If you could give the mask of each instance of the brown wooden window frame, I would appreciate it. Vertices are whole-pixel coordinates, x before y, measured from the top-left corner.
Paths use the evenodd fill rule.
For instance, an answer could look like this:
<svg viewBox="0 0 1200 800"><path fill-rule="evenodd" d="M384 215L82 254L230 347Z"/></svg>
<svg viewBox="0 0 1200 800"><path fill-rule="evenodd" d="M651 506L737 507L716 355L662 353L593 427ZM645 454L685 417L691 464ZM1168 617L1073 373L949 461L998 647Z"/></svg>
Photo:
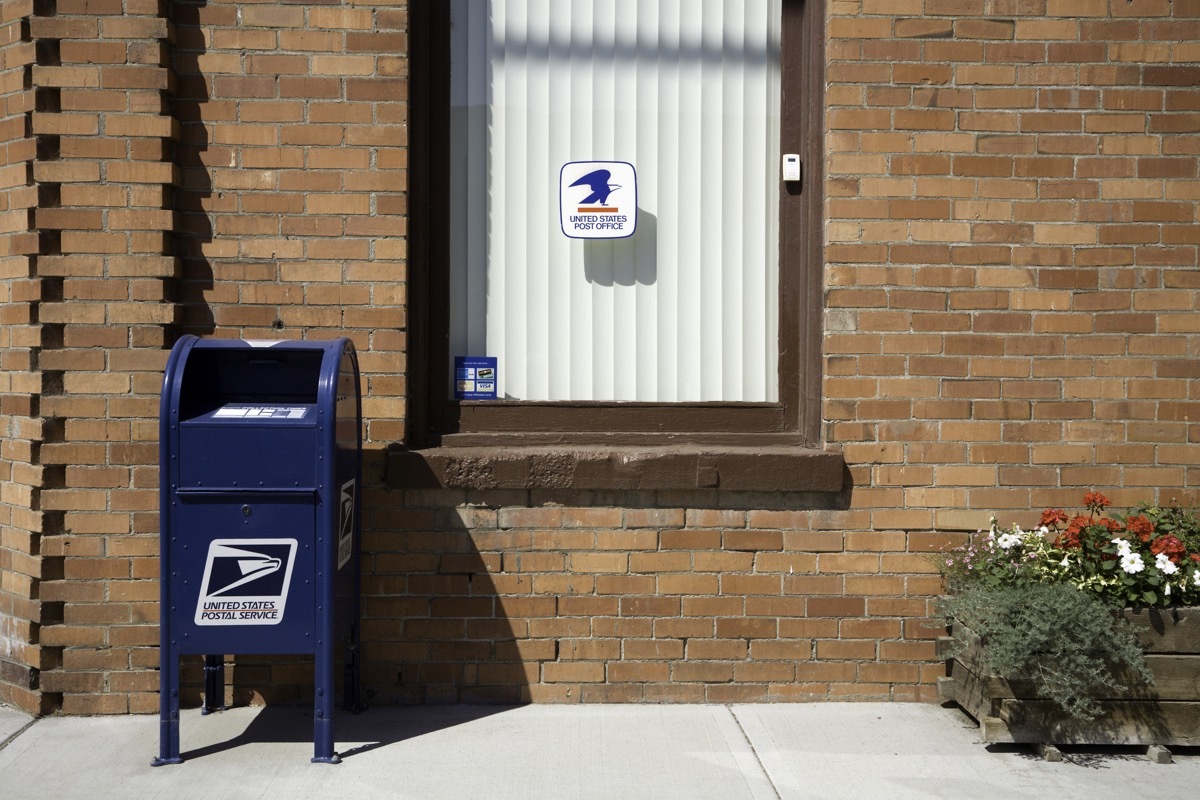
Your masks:
<svg viewBox="0 0 1200 800"><path fill-rule="evenodd" d="M793 448L815 455L821 439L821 325L823 286L823 212L824 0L783 0L781 63L781 152L800 153L804 172L800 183L780 184L780 262L779 403L709 403L458 401L448 398L449 374L449 94L450 40L449 5L442 0L412 0L409 6L410 88L408 275L408 406L406 446L409 451L454 448L656 447L747 448Z"/></svg>

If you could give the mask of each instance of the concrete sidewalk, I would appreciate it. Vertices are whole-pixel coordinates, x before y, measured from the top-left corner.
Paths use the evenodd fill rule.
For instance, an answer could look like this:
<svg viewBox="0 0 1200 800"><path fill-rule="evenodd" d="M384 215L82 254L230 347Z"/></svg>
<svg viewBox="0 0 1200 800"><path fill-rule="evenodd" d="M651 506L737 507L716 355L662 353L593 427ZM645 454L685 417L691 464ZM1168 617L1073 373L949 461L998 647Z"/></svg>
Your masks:
<svg viewBox="0 0 1200 800"><path fill-rule="evenodd" d="M369 799L507 798L568 800L572 798L738 799L809 798L1112 798L1189 796L1200 783L1200 755L1177 756L1174 764L1160 766L1137 754L1069 754L1063 763L1046 763L1027 750L1012 748L990 753L981 743L974 724L959 712L926 704L826 704L791 705L665 706L542 705L513 708L477 706L379 708L336 718L340 765L311 764L311 717L302 708L236 709L207 716L188 710L180 723L184 764L154 768L149 763L157 753L158 717L56 717L37 720L0 707L0 794L7 800L59 798L202 798Z"/></svg>

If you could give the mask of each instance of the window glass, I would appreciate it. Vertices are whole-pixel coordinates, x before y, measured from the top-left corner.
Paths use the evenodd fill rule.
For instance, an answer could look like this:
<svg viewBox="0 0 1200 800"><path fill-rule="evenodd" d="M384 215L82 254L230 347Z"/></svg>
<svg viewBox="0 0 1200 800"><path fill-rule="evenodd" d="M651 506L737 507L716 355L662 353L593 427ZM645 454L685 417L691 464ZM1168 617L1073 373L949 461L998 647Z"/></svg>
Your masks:
<svg viewBox="0 0 1200 800"><path fill-rule="evenodd" d="M781 0L453 0L451 51L450 357L495 357L497 397L510 399L670 402L724 401L775 402L778 398L778 251Z"/></svg>

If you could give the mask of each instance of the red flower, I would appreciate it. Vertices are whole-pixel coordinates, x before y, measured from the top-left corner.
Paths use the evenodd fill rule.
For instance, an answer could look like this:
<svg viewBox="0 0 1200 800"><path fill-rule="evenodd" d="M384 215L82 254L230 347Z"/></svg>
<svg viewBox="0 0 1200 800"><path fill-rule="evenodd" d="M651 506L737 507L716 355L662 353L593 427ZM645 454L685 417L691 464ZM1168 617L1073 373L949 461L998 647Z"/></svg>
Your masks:
<svg viewBox="0 0 1200 800"><path fill-rule="evenodd" d="M1180 540L1173 535L1168 534L1156 538L1150 545L1151 552L1156 555L1162 554L1166 554L1171 561L1176 563L1186 555L1186 548Z"/></svg>
<svg viewBox="0 0 1200 800"><path fill-rule="evenodd" d="M1066 522L1067 518L1065 511L1058 509L1047 509L1042 512L1041 519L1041 525L1049 527L1057 527L1058 524Z"/></svg>
<svg viewBox="0 0 1200 800"><path fill-rule="evenodd" d="M1082 541L1078 531L1066 530L1057 536L1054 542L1054 546L1063 549L1077 549L1081 547Z"/></svg>
<svg viewBox="0 0 1200 800"><path fill-rule="evenodd" d="M1085 494L1083 501L1084 506L1095 514L1111 505L1111 501L1104 494L1097 492L1089 492Z"/></svg>
<svg viewBox="0 0 1200 800"><path fill-rule="evenodd" d="M1055 546L1063 548L1078 548L1082 546L1082 530L1091 523L1086 517L1080 516L1075 516L1070 522L1068 526L1055 540Z"/></svg>
<svg viewBox="0 0 1200 800"><path fill-rule="evenodd" d="M1142 542L1148 542L1154 534L1154 529L1153 525L1148 518L1143 515L1136 515L1127 518L1125 524L1129 533L1133 535L1137 535Z"/></svg>

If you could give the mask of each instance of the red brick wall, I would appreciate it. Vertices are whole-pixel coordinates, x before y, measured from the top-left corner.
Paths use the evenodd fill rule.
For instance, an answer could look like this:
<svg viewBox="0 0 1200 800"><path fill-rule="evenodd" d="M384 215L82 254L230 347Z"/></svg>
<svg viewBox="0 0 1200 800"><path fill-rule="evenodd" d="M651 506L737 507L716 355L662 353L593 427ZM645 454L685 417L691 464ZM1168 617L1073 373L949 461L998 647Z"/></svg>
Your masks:
<svg viewBox="0 0 1200 800"><path fill-rule="evenodd" d="M222 1L172 4L177 34L173 57L178 87L172 106L180 124L175 158L180 170L174 205L180 211L176 250L183 262L177 297L182 311L182 332L257 338L351 336L361 353L367 438L378 445L403 439L407 143L406 16L405 3L344 6L325 3L247 4Z"/></svg>
<svg viewBox="0 0 1200 800"><path fill-rule="evenodd" d="M34 551L35 525L5 524L3 604L41 592L42 698L72 712L152 711L157 701L155 400L165 344L180 331L236 337L352 335L362 355L369 475L364 512L364 630L367 685L377 702L524 699L548 701L706 701L870 698L933 699L932 599L940 587L926 553L999 516L1027 522L1044 506L1076 507L1085 489L1103 489L1119 503L1197 501L1200 490L1200 271L1196 213L1200 174L1200 0L828 0L824 441L846 453L849 487L839 496L733 492L412 491L387 463L383 450L403 436L406 363L407 5L171 3L174 40L161 7L138 0L59 4L55 16L32 20L32 36L42 42L34 80L52 111L37 119L40 326L27 369L38 378L40 445L23 457L44 475L41 493L17 488L18 446L5 441L0 515L32 515L45 529ZM302 697L309 672L292 662L243 663L234 674L235 697ZM3 274L4 315L21 315L22 275ZM8 564L36 563L43 579L26 581ZM0 401L14 403L12 383L0 385Z"/></svg>
<svg viewBox="0 0 1200 800"><path fill-rule="evenodd" d="M406 492L369 495L364 570L364 623L368 687L383 701L722 702L833 699L930 700L941 665L934 662L933 638L942 631L928 619L939 582L921 551L932 545L930 534L893 528L870 529L870 510L830 510L830 497L704 492L590 493L584 492Z"/></svg>
<svg viewBox="0 0 1200 800"><path fill-rule="evenodd" d="M828 440L843 443L860 487L855 504L896 509L908 527L975 527L993 510L1010 516L1031 508L1077 505L1085 489L1101 487L1120 505L1142 500L1195 502L1200 481L1200 393L1197 234L1200 138L1200 3L1162 0L988 0L834 3L829 32L827 377L825 388Z"/></svg>

